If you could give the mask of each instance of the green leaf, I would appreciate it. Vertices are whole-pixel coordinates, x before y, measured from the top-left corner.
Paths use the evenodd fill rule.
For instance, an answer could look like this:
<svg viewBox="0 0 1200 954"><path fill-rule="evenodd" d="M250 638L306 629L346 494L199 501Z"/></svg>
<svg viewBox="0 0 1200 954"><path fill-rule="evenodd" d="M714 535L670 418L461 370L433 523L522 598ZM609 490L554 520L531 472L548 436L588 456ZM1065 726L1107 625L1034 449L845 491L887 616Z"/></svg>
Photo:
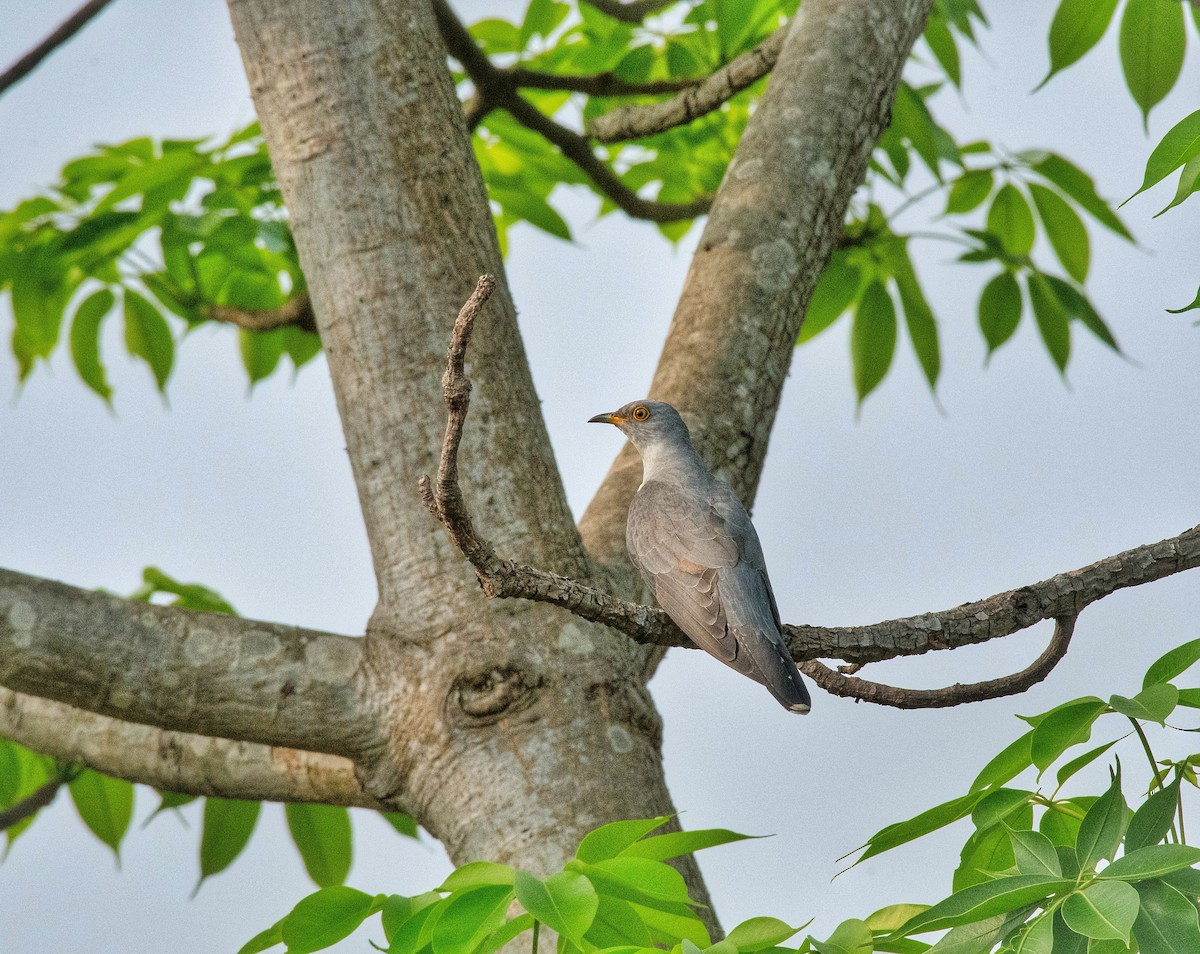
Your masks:
<svg viewBox="0 0 1200 954"><path fill-rule="evenodd" d="M1042 914L1026 925L1011 943L1012 954L1051 954L1054 948L1053 918L1048 914Z"/></svg>
<svg viewBox="0 0 1200 954"><path fill-rule="evenodd" d="M706 829L704 830L673 832L642 839L624 848L619 854L623 857L640 858L662 861L690 854L703 849L757 837L738 833L724 829Z"/></svg>
<svg viewBox="0 0 1200 954"><path fill-rule="evenodd" d="M1030 803L1034 793L1026 790L1001 788L988 793L972 811L972 820L978 830L983 831L999 823Z"/></svg>
<svg viewBox="0 0 1200 954"><path fill-rule="evenodd" d="M278 365L283 353L281 329L265 332L248 331L240 328L238 332L240 353L250 381L251 386L272 374Z"/></svg>
<svg viewBox="0 0 1200 954"><path fill-rule="evenodd" d="M894 264L894 277L903 309L911 343L931 390L935 390L940 371L940 350L937 323L909 257L906 242Z"/></svg>
<svg viewBox="0 0 1200 954"><path fill-rule="evenodd" d="M927 954L986 954L992 950L996 944L1010 933L1023 922L1029 913L1029 909L1022 909L1013 913L996 915L992 917L953 928L928 950Z"/></svg>
<svg viewBox="0 0 1200 954"><path fill-rule="evenodd" d="M1032 765L1031 746L1033 730L1030 730L1011 743L985 765L971 785L970 791L975 792L985 787L1003 785Z"/></svg>
<svg viewBox="0 0 1200 954"><path fill-rule="evenodd" d="M1058 847L1064 848L1074 860L1073 865L1077 870L1078 865L1074 850L1082 817L1090 806L1098 800L1095 796L1079 796L1075 798L1052 802L1040 820L1038 830L1049 838ZM1065 872L1070 865L1064 864ZM1064 852L1060 852L1060 863Z"/></svg>
<svg viewBox="0 0 1200 954"><path fill-rule="evenodd" d="M409 897L398 895L391 895L385 898L381 906L381 921L385 935L390 945L401 928L423 911L437 904L443 900L437 892L427 892L420 895Z"/></svg>
<svg viewBox="0 0 1200 954"><path fill-rule="evenodd" d="M958 49L953 35L945 18L931 11L924 34L925 39L932 53L944 70L947 76L956 87L961 85L961 70Z"/></svg>
<svg viewBox="0 0 1200 954"><path fill-rule="evenodd" d="M1127 857L1146 847L1156 845L1164 839L1171 828L1179 803L1181 776L1177 774L1173 782L1150 796L1131 818L1125 836L1125 852Z"/></svg>
<svg viewBox="0 0 1200 954"><path fill-rule="evenodd" d="M1040 773L1045 771L1058 757L1070 747L1088 741L1094 721L1106 708L1106 703L1093 697L1074 701L1067 705L1051 711L1036 725L1031 742L1031 756Z"/></svg>
<svg viewBox="0 0 1200 954"><path fill-rule="evenodd" d="M640 947L653 947L655 940L649 928L630 902L601 892L596 915L585 937L587 941L601 947L610 947L628 944L634 944Z"/></svg>
<svg viewBox="0 0 1200 954"><path fill-rule="evenodd" d="M887 826L871 837L866 846L866 850L858 860L856 864L946 826L968 815L987 793L980 790L938 805L907 820Z"/></svg>
<svg viewBox="0 0 1200 954"><path fill-rule="evenodd" d="M892 124L898 134L907 140L936 178L940 179L940 153L936 133L936 125L922 96L904 81L898 87L893 109Z"/></svg>
<svg viewBox="0 0 1200 954"><path fill-rule="evenodd" d="M862 920L848 919L840 924L826 941L819 941L812 939L811 943L814 950L822 954L871 954L874 949L874 939L870 929Z"/></svg>
<svg viewBox="0 0 1200 954"><path fill-rule="evenodd" d="M1132 886L1119 881L1100 881L1087 886L1081 891L1074 892L1066 898L1061 909L1064 920L1069 927L1077 933L1090 938L1122 940L1128 943L1133 925L1140 908L1138 893Z"/></svg>
<svg viewBox="0 0 1200 954"><path fill-rule="evenodd" d="M522 220L548 233L566 241L571 241L571 234L568 226L559 213L551 207L547 201L533 192L493 187L489 192L490 198L499 204L506 214Z"/></svg>
<svg viewBox="0 0 1200 954"><path fill-rule="evenodd" d="M757 952L765 948L778 946L801 930L791 926L780 920L770 917L756 917L743 922L730 931L725 939L742 952Z"/></svg>
<svg viewBox="0 0 1200 954"><path fill-rule="evenodd" d="M1167 312L1174 314L1179 314L1200 308L1200 289L1198 289L1197 294L1191 303L1179 309L1166 309Z"/></svg>
<svg viewBox="0 0 1200 954"><path fill-rule="evenodd" d="M630 906L650 930L657 943L677 944L680 939L687 939L702 949L709 947L712 942L707 930L702 922L690 911L685 915L656 909L635 903Z"/></svg>
<svg viewBox="0 0 1200 954"><path fill-rule="evenodd" d="M894 931L916 915L928 909L929 905L917 904L892 904L876 911L863 920L874 933L890 933Z"/></svg>
<svg viewBox="0 0 1200 954"><path fill-rule="evenodd" d="M1084 294L1069 283L1053 275L1043 275L1070 319L1078 320L1096 337L1115 352L1121 353L1121 349L1111 331Z"/></svg>
<svg viewBox="0 0 1200 954"><path fill-rule="evenodd" d="M648 898L684 904L689 902L687 887L682 875L672 867L662 862L645 858L622 856L615 859L605 859L588 868L587 874L592 881L592 872L600 872L636 889ZM630 900L642 901L641 897Z"/></svg>
<svg viewBox="0 0 1200 954"><path fill-rule="evenodd" d="M1050 70L1037 88L1044 86L1055 74L1079 60L1095 46L1109 26L1119 0L1062 0L1056 12L1049 31Z"/></svg>
<svg viewBox="0 0 1200 954"><path fill-rule="evenodd" d="M505 922L507 908L513 896L513 888L507 885L495 885L475 888L452 896L432 932L432 943L434 954L471 954L496 930Z"/></svg>
<svg viewBox="0 0 1200 954"><path fill-rule="evenodd" d="M129 353L146 361L153 373L159 390L163 391L172 368L174 357L174 344L168 324L159 311L147 299L127 287L125 291L124 313L125 321L125 341Z"/></svg>
<svg viewBox="0 0 1200 954"><path fill-rule="evenodd" d="M256 935L248 941L238 950L237 954L258 954L283 942L281 931L283 920L280 921Z"/></svg>
<svg viewBox="0 0 1200 954"><path fill-rule="evenodd" d="M1121 777L1119 761L1110 787L1090 808L1081 823L1076 841L1076 850L1081 872L1091 872L1101 860L1111 860L1119 847L1125 830L1127 808L1120 787Z"/></svg>
<svg viewBox="0 0 1200 954"><path fill-rule="evenodd" d="M399 833L410 838L419 839L418 825L412 817L406 814L397 812L380 812L381 817Z"/></svg>
<svg viewBox="0 0 1200 954"><path fill-rule="evenodd" d="M1164 98L1174 85L1182 69L1186 39L1183 6L1176 0L1128 0L1122 18L1120 30L1120 55L1126 83L1146 122L1151 109Z"/></svg>
<svg viewBox="0 0 1200 954"><path fill-rule="evenodd" d="M257 822L262 803L254 801L231 800L209 797L205 801L200 849L200 877L196 890L205 879L227 868L241 852L249 841Z"/></svg>
<svg viewBox="0 0 1200 954"><path fill-rule="evenodd" d="M1164 876L1161 881L1170 885L1192 899L1200 899L1200 870L1193 868L1185 868Z"/></svg>
<svg viewBox="0 0 1200 954"><path fill-rule="evenodd" d="M1027 285L1033 312L1043 342L1060 373L1064 373L1070 356L1070 326L1066 311L1045 276L1038 272L1031 272L1027 278Z"/></svg>
<svg viewBox="0 0 1200 954"><path fill-rule="evenodd" d="M1155 878L1192 866L1200 862L1200 848L1181 844L1154 844L1130 852L1110 864L1097 876L1101 879L1113 879L1132 882Z"/></svg>
<svg viewBox="0 0 1200 954"><path fill-rule="evenodd" d="M341 884L348 874L352 858L351 826L347 809L336 806L300 803L289 803L284 807L289 829L311 879L322 888Z"/></svg>
<svg viewBox="0 0 1200 954"><path fill-rule="evenodd" d="M1065 782L1112 747L1117 740L1114 740L1094 748L1067 763L1059 769L1056 778L1057 785L1061 788Z"/></svg>
<svg viewBox="0 0 1200 954"><path fill-rule="evenodd" d="M1193 194L1200 190L1200 153L1190 159L1184 166L1172 201L1154 216L1156 218L1180 204Z"/></svg>
<svg viewBox="0 0 1200 954"><path fill-rule="evenodd" d="M1155 147L1147 161L1143 182L1130 199L1149 189L1200 154L1200 109L1187 116L1169 130Z"/></svg>
<svg viewBox="0 0 1200 954"><path fill-rule="evenodd" d="M282 940L287 944L287 954L308 954L329 947L353 933L374 910L376 900L369 894L344 886L325 887L301 900L282 922L280 928Z"/></svg>
<svg viewBox="0 0 1200 954"><path fill-rule="evenodd" d="M1065 923L1059 910L1054 916L1053 933L1053 954L1088 954L1088 939L1075 933Z"/></svg>
<svg viewBox="0 0 1200 954"><path fill-rule="evenodd" d="M1070 276L1080 283L1085 281L1089 268L1090 250L1088 233L1081 219L1071 206L1056 191L1035 183L1029 183L1029 189L1051 245L1057 257Z"/></svg>
<svg viewBox="0 0 1200 954"><path fill-rule="evenodd" d="M992 278L983 289L979 302L979 324L988 348L988 356L1009 340L1018 327L1022 310L1022 300L1020 288L1012 273L1004 270Z"/></svg>
<svg viewBox="0 0 1200 954"><path fill-rule="evenodd" d="M449 875L438 890L442 891L455 892L483 886L512 886L515 881L515 870L507 865L485 861L477 861L463 865Z"/></svg>
<svg viewBox="0 0 1200 954"><path fill-rule="evenodd" d="M618 856L627 848L652 831L666 823L673 816L661 816L651 819L619 821L604 825L590 832L582 839L575 856L581 861L591 863Z"/></svg>
<svg viewBox="0 0 1200 954"><path fill-rule="evenodd" d="M1200 639L1196 639L1174 648L1161 656L1147 669L1143 682L1143 689L1155 684L1169 682L1186 671L1200 659Z"/></svg>
<svg viewBox="0 0 1200 954"><path fill-rule="evenodd" d="M1087 174L1061 156L1050 153L1042 155L1032 166L1033 170L1065 193L1094 218L1107 228L1126 239L1132 241L1132 235L1113 211L1109 204L1097 194L1093 181Z"/></svg>
<svg viewBox="0 0 1200 954"><path fill-rule="evenodd" d="M598 904L598 897L595 889L587 878L575 872L565 870L554 874L542 881L524 872L517 872L515 880L516 896L524 908L537 919L558 933L564 935L579 947L583 947L583 937L594 919Z"/></svg>
<svg viewBox="0 0 1200 954"><path fill-rule="evenodd" d="M955 180L949 191L945 214L963 214L973 210L982 204L991 193L994 182L992 170L968 170Z"/></svg>
<svg viewBox="0 0 1200 954"><path fill-rule="evenodd" d="M1049 838L1039 832L1029 831L1012 831L1008 833L1012 843L1015 863L1020 874L1062 877L1063 873L1055 848Z"/></svg>
<svg viewBox="0 0 1200 954"><path fill-rule="evenodd" d="M1015 186L1009 182L1002 186L993 199L987 217L987 230L999 238L1004 248L1012 255L1021 256L1027 255L1032 250L1035 234L1034 219L1028 203Z"/></svg>
<svg viewBox="0 0 1200 954"><path fill-rule="evenodd" d="M391 954L414 954L427 948L431 944L432 932L445 909L448 901L440 899L415 910L411 917L395 927L388 949Z"/></svg>
<svg viewBox="0 0 1200 954"><path fill-rule="evenodd" d="M535 924L535 920L530 914L523 914L504 923L485 940L476 954L490 954L501 949L519 935L532 929Z"/></svg>
<svg viewBox="0 0 1200 954"><path fill-rule="evenodd" d="M69 783L69 791L80 816L91 832L113 850L119 862L120 844L129 826L133 814L134 796L132 784L126 781L105 776L90 770L85 770Z"/></svg>
<svg viewBox="0 0 1200 954"><path fill-rule="evenodd" d="M1174 888L1159 881L1145 881L1136 886L1141 902L1141 909L1133 928L1133 933L1142 954L1193 954L1200 949L1200 926L1197 922L1197 908L1190 900Z"/></svg>
<svg viewBox="0 0 1200 954"><path fill-rule="evenodd" d="M850 342L854 381L859 404L876 388L886 375L894 353L897 333L895 310L893 301L881 282L873 280L862 294L855 312Z"/></svg>
<svg viewBox="0 0 1200 954"><path fill-rule="evenodd" d="M913 935L975 922L1033 904L1059 892L1073 888L1073 881L1041 876L1018 875L1000 878L965 888L913 918L896 933L903 936Z"/></svg>
<svg viewBox="0 0 1200 954"><path fill-rule="evenodd" d="M844 313L857 298L862 279L861 271L850 262L844 252L835 252L820 277L811 297L797 340L797 346L810 340L829 327Z"/></svg>
<svg viewBox="0 0 1200 954"><path fill-rule="evenodd" d="M957 891L992 880L998 872L1007 872L1015 867L1015 860L1007 827L996 825L987 829L975 831L966 842L960 852L960 862L953 875L952 890ZM1015 817L1013 827L1029 827L1022 825L1016 825ZM1025 812L1031 816L1031 810L1027 808Z"/></svg>
<svg viewBox="0 0 1200 954"><path fill-rule="evenodd" d="M1112 696L1109 701L1110 706L1118 712L1130 718L1151 721L1164 724L1166 719L1178 704L1179 692L1177 688L1169 683L1157 683L1145 689L1132 699L1117 695Z"/></svg>
<svg viewBox="0 0 1200 954"><path fill-rule="evenodd" d="M112 390L107 381L104 369L99 356L99 335L101 323L111 310L116 300L112 292L105 288L92 294L76 310L71 326L70 339L71 354L76 368L83 382L108 403L111 398Z"/></svg>

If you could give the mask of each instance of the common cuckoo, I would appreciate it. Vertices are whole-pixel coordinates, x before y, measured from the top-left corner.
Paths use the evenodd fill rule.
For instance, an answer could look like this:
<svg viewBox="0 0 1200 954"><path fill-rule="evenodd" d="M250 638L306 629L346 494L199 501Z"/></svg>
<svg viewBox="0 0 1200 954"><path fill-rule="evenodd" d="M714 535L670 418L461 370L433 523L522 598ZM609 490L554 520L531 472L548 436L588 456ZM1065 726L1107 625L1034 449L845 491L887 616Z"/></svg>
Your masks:
<svg viewBox="0 0 1200 954"><path fill-rule="evenodd" d="M787 710L803 714L810 710L810 696L783 640L779 613L766 568L762 548L748 514L733 489L713 475L694 450L687 427L673 406L662 402L634 401L611 413L598 415L588 421L613 424L625 434L643 457L643 481L629 506L626 548L660 605L692 641L725 664L765 686Z"/></svg>

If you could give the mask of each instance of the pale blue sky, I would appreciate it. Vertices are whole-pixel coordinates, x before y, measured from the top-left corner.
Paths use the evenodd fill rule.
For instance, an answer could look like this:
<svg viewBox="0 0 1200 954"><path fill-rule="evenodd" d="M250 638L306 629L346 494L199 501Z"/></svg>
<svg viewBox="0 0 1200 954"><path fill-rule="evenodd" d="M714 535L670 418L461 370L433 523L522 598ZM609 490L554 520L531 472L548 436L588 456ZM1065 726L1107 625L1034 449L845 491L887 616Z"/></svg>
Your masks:
<svg viewBox="0 0 1200 954"><path fill-rule="evenodd" d="M917 259L942 328L944 363L939 415L903 343L892 373L855 422L844 324L796 354L754 514L787 621L856 624L952 606L1178 532L1200 521L1200 329L1162 310L1191 300L1199 280L1200 199L1152 222L1168 194L1135 200L1123 213L1143 245L1137 250L1093 229L1093 297L1137 364L1118 360L1090 337L1076 336L1068 390L1057 377L1028 320L985 372L974 307L984 271L943 267L954 252L926 245ZM121 592L133 590L146 563L219 589L246 615L360 633L374 600L368 553L326 371L319 360L293 383L279 375L248 396L230 331L206 328L183 343L165 409L145 368L126 361L115 322L103 341L116 394L114 416L81 384L64 353L0 408L0 566ZM1077 694L1136 691L1143 668L1165 648L1198 635L1200 579L1195 573L1116 595L1082 615L1074 648L1051 680L1023 697L945 712L902 713L817 695L809 718L788 717L763 691L696 652L672 651L652 685L664 714L667 775L688 827L721 826L777 837L709 851L701 861L725 923L767 913L827 933L837 921L894 901L933 901L945 893L965 831L956 830L870 862L832 883L836 859L880 827L964 790L984 760L1020 732L1012 713L1036 711ZM189 809L190 831L169 817L128 836L120 872L62 795L0 867L2 954L59 951L229 953L310 890L274 808L246 854L189 901L197 870L198 813ZM565 202L578 239L572 246L518 227L508 265L538 388L573 509L580 513L620 445L617 433L585 425L588 416L644 394L692 247L669 248L652 229L613 217L592 225L593 202ZM143 134L189 136L226 132L254 115L223 3L118 0L90 28L0 101L0 208L34 191L91 144ZM1153 115L1149 140L1115 66L1115 40L1037 95L1051 4L987 3L995 28L983 36L988 59L967 55L965 107L946 96L940 113L962 139L984 135L1013 149L1048 145L1080 161L1110 197L1133 192L1152 142L1196 105L1200 76L1194 31L1184 79ZM438 847L406 844L364 817L349 883L371 891L419 892L435 884L447 867ZM1020 669L1040 651L1048 632L1039 630L988 647L868 668L867 677L927 687ZM75 6L76 0L7 5L0 62L9 62ZM0 393L15 393L15 362L0 354ZM468 9L514 14L520 4L473 2ZM4 303L0 335L12 329ZM338 950L367 950L363 939Z"/></svg>

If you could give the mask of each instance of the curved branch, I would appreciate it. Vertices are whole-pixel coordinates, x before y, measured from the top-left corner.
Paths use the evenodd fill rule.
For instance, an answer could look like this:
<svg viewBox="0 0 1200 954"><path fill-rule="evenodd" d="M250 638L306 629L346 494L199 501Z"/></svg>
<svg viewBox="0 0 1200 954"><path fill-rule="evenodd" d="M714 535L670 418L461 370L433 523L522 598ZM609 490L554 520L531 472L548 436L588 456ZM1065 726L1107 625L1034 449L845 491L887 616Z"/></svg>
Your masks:
<svg viewBox="0 0 1200 954"><path fill-rule="evenodd" d="M354 756L368 744L373 730L356 688L362 653L361 640L217 614L194 612L126 600L0 569L0 686L127 721L203 735Z"/></svg>
<svg viewBox="0 0 1200 954"><path fill-rule="evenodd" d="M295 326L305 331L316 333L317 327L310 297L307 292L302 292L284 303L279 308L260 310L249 310L209 304L202 307L203 315L210 320L232 324L249 331L268 331L287 326Z"/></svg>
<svg viewBox="0 0 1200 954"><path fill-rule="evenodd" d="M1022 693L1045 679L1066 655L1075 628L1076 616L1057 618L1051 640L1045 651L1028 667L1011 675L969 684L956 684L944 688L928 690L899 688L858 678L835 671L815 659L800 663L800 669L819 686L831 694L903 709L950 707Z"/></svg>
<svg viewBox="0 0 1200 954"><path fill-rule="evenodd" d="M788 26L782 26L755 48L739 56L701 82L692 86L669 100L652 104L622 107L597 117L588 125L588 133L602 143L612 143L654 135L688 123L716 109L770 72L775 65L787 34Z"/></svg>
<svg viewBox="0 0 1200 954"><path fill-rule="evenodd" d="M683 79L636 82L625 80L610 72L587 75L565 75L533 70L521 67L512 67L499 71L514 87L558 91L574 92L603 97L613 97L643 95L657 95L681 92L698 86L704 79Z"/></svg>
<svg viewBox="0 0 1200 954"><path fill-rule="evenodd" d="M87 712L68 705L0 688L0 734L33 750L119 778L185 794L254 800L307 802L396 810L396 805L384 805L362 792L351 761L342 757L158 729Z"/></svg>
<svg viewBox="0 0 1200 954"><path fill-rule="evenodd" d="M63 783L61 779L55 778L48 781L24 798L0 812L0 832L12 826L35 814L53 801Z"/></svg>
<svg viewBox="0 0 1200 954"><path fill-rule="evenodd" d="M43 40L7 68L0 76L0 96L39 66L44 59L68 41L111 2L111 0L88 0Z"/></svg>
<svg viewBox="0 0 1200 954"><path fill-rule="evenodd" d="M479 47L445 0L434 0L433 4L439 27L451 56L458 60L477 88L475 96L467 106L467 123L471 129L493 109L503 109L521 125L542 136L559 149L562 155L582 170L600 192L631 217L662 223L695 218L706 213L712 201L707 196L688 203L665 203L643 198L623 182L611 168L595 154L585 138L548 117L518 94L512 75L495 67Z"/></svg>
<svg viewBox="0 0 1200 954"><path fill-rule="evenodd" d="M1198 526L1175 537L1121 553L1085 567L950 610L859 627L831 628L787 625L783 627L790 650L804 672L829 692L902 708L944 707L1019 693L1045 678L1067 652L1077 616L1086 606L1114 592L1200 566L1200 530ZM456 318L441 386L449 414L436 481L424 476L418 486L423 500L474 569L487 597L522 598L561 606L583 619L608 625L644 645L695 647L662 610L621 600L583 583L504 559L475 530L458 482L458 451L470 403L471 385L465 371L465 358L475 320L494 286L494 279L485 274ZM815 661L818 656L860 663L959 647L1006 636L1051 617L1057 624L1049 648L1029 667L1019 673L979 683L934 690L905 690L840 674Z"/></svg>
<svg viewBox="0 0 1200 954"><path fill-rule="evenodd" d="M610 17L631 24L639 24L648 16L671 5L678 0L622 0L583 0L590 6Z"/></svg>

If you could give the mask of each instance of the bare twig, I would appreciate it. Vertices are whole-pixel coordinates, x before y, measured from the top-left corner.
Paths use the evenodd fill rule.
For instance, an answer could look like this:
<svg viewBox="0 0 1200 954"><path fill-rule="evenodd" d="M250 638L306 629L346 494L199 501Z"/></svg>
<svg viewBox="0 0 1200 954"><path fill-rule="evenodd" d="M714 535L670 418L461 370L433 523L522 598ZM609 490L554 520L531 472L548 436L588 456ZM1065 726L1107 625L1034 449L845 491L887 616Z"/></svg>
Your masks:
<svg viewBox="0 0 1200 954"><path fill-rule="evenodd" d="M276 309L249 310L216 305L205 305L202 309L204 316L210 320L233 324L250 331L268 331L287 326L295 326L303 330L316 333L317 327L310 297L306 291L289 300Z"/></svg>
<svg viewBox="0 0 1200 954"><path fill-rule="evenodd" d="M611 72L587 75L564 75L516 67L499 71L516 87L543 90L576 92L594 96L609 97L670 94L697 87L703 79L682 79L635 82L622 79Z"/></svg>
<svg viewBox="0 0 1200 954"><path fill-rule="evenodd" d="M1129 550L1073 571L949 610L858 627L783 626L790 650L806 674L830 693L901 708L944 707L1019 693L1044 679L1067 652L1078 615L1088 605L1124 587L1135 586L1200 566L1200 525L1167 540ZM494 287L494 278L484 275L455 321L442 388L449 413L436 484L427 476L420 481L420 496L474 568L487 597L523 598L559 606L588 621L602 623L646 645L695 647L662 610L621 600L581 582L504 559L475 531L459 486L457 456L470 400L471 385L465 371L465 357L474 321ZM1047 619L1055 619L1055 631L1047 650L1025 670L998 679L931 690L902 689L852 677L815 662L819 658L839 658L855 664L957 648L1009 635Z"/></svg>
<svg viewBox="0 0 1200 954"><path fill-rule="evenodd" d="M689 203L667 203L643 198L627 185L594 152L585 137L552 120L519 95L512 75L495 67L478 46L445 0L434 0L434 9L448 51L461 65L474 84L477 91L465 109L468 126L472 128L494 109L504 109L520 124L544 137L589 177L597 189L631 217L662 223L694 218L705 213L711 204L711 198L705 197Z"/></svg>
<svg viewBox="0 0 1200 954"><path fill-rule="evenodd" d="M714 110L772 70L782 49L788 26L784 25L755 48L739 56L698 84L681 92L672 99L652 104L623 107L595 118L588 126L589 134L604 144L651 136L688 123Z"/></svg>
<svg viewBox="0 0 1200 954"><path fill-rule="evenodd" d="M1022 693L1045 679L1067 653L1077 618L1070 616L1056 619L1054 633L1047 648L1031 665L1016 673L995 679L928 690L899 688L858 678L835 671L816 660L801 662L799 668L819 686L832 694L904 709L949 707Z"/></svg>
<svg viewBox="0 0 1200 954"><path fill-rule="evenodd" d="M648 16L671 5L677 0L620 0L584 0L592 7L608 16L626 23L635 24L640 23Z"/></svg>
<svg viewBox="0 0 1200 954"><path fill-rule="evenodd" d="M24 798L0 812L0 832L33 815L41 809L48 806L53 800L62 784L62 780L57 777L48 781Z"/></svg>
<svg viewBox="0 0 1200 954"><path fill-rule="evenodd" d="M44 59L69 40L93 18L109 4L112 0L88 0L42 41L22 56L0 74L0 96L35 69Z"/></svg>

